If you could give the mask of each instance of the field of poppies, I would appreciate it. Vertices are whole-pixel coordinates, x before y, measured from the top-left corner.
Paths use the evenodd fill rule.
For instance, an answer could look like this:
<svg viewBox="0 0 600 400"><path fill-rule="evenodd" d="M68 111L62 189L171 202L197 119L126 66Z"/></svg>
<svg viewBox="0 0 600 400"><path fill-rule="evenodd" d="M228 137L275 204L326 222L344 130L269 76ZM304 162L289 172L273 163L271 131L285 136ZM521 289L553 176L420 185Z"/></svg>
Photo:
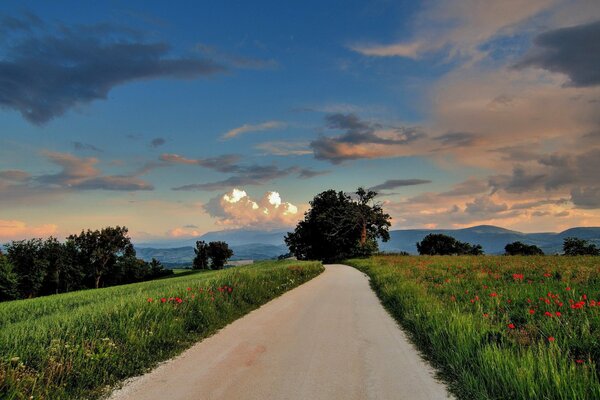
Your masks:
<svg viewBox="0 0 600 400"><path fill-rule="evenodd" d="M0 303L0 399L60 399L95 398L100 396L121 380L144 372L161 361L171 357L234 320L272 299L323 272L322 264L315 262L282 261L261 263L218 271L194 273L172 278L95 290L89 290L26 300Z"/></svg>
<svg viewBox="0 0 600 400"><path fill-rule="evenodd" d="M459 398L480 399L600 399L600 257L537 256L533 257L482 256L444 257L376 256L369 259L353 260L347 262L369 275L374 289L386 307L405 329L426 357L434 364Z"/></svg>

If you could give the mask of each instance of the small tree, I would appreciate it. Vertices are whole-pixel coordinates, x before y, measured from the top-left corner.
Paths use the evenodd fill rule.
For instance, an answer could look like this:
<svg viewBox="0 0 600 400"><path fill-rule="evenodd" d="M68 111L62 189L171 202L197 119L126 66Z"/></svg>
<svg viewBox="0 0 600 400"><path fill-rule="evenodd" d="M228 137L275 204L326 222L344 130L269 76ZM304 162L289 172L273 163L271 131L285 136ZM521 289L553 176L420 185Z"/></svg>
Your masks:
<svg viewBox="0 0 600 400"><path fill-rule="evenodd" d="M465 242L461 242L450 236L442 234L428 234L422 241L415 244L420 255L483 255L483 250L480 244L474 245Z"/></svg>
<svg viewBox="0 0 600 400"><path fill-rule="evenodd" d="M522 255L526 256L539 255L544 255L543 251L535 245L528 245L523 243L519 241L515 241L517 242L510 243L505 246L505 255Z"/></svg>
<svg viewBox="0 0 600 400"><path fill-rule="evenodd" d="M600 255L600 251L594 243L590 243L586 240L573 237L569 237L564 239L563 245L563 249L564 255L572 256L583 255L592 255L596 256Z"/></svg>
<svg viewBox="0 0 600 400"><path fill-rule="evenodd" d="M193 269L209 269L209 259L208 252L209 246L206 242L202 241L196 241L196 246L194 250L196 255L193 261Z"/></svg>
<svg viewBox="0 0 600 400"><path fill-rule="evenodd" d="M229 247L227 243L222 241L217 241L215 242L210 242L208 245L208 257L211 259L212 269L222 269L229 258L233 256L233 251Z"/></svg>

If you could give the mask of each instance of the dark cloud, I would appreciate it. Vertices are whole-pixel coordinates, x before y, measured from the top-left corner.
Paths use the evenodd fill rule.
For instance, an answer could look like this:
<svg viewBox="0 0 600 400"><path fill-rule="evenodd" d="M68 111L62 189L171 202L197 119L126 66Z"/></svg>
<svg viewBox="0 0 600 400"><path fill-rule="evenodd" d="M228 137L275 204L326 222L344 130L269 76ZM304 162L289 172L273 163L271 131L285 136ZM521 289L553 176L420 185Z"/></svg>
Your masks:
<svg viewBox="0 0 600 400"><path fill-rule="evenodd" d="M596 22L548 31L537 36L534 41L535 45L516 66L517 68L530 67L537 67L567 75L574 86L583 87L600 85L600 20Z"/></svg>
<svg viewBox="0 0 600 400"><path fill-rule="evenodd" d="M470 214L484 215L500 213L508 210L508 206L503 203L495 203L494 201L487 197L482 196L482 197L475 198L472 202L466 202L465 213Z"/></svg>
<svg viewBox="0 0 600 400"><path fill-rule="evenodd" d="M352 113L347 114L339 113L330 114L325 117L325 121L327 129L343 130L346 132L341 135L330 137L323 136L311 142L310 146L313 150L316 159L326 160L336 164L338 164L346 160L362 158L367 157L359 152L348 152L348 147L358 146L379 145L406 145L425 136L421 131L416 128L402 127L394 127L388 128L395 132L394 136L390 138L377 135L376 131L385 127L380 124L361 120L358 116Z"/></svg>
<svg viewBox="0 0 600 400"><path fill-rule="evenodd" d="M80 151L85 151L87 150L97 152L103 152L103 150L91 144L75 141L76 142L72 142L72 144L75 150Z"/></svg>
<svg viewBox="0 0 600 400"><path fill-rule="evenodd" d="M71 108L100 99L105 99L112 88L133 81L163 78L190 79L222 72L226 68L210 60L194 57L177 57L169 55L171 46L163 42L147 42L139 32L107 24L69 26L64 24L54 27L30 23L24 20L29 30L12 23L12 29L5 28L5 40L1 49L3 56L0 62L0 106L18 111L29 121L36 124L42 124L62 115Z"/></svg>
<svg viewBox="0 0 600 400"><path fill-rule="evenodd" d="M451 132L434 138L435 140L440 142L444 148L453 147L468 147L476 144L477 140L479 139L480 135L472 133L464 132Z"/></svg>
<svg viewBox="0 0 600 400"><path fill-rule="evenodd" d="M243 171L243 168L236 164L241 160L242 156L235 154L229 154L221 155L216 157L199 159L190 159L177 154L162 154L160 158L163 161L173 164L196 165L222 172L229 173L233 173Z"/></svg>
<svg viewBox="0 0 600 400"><path fill-rule="evenodd" d="M542 206L547 205L563 205L567 203L569 199L563 198L558 199L548 199L526 202L513 204L511 207L512 210L528 209Z"/></svg>
<svg viewBox="0 0 600 400"><path fill-rule="evenodd" d="M571 200L578 208L587 209L596 209L600 208L600 186L596 186L594 187L578 187L571 190Z"/></svg>
<svg viewBox="0 0 600 400"><path fill-rule="evenodd" d="M200 228L196 225L192 224L188 224L183 226L185 228L193 229L197 229Z"/></svg>
<svg viewBox="0 0 600 400"><path fill-rule="evenodd" d="M415 179L397 179L393 180L388 180L381 184L371 187L370 190L376 191L394 189L400 187L419 185L431 183L431 180Z"/></svg>
<svg viewBox="0 0 600 400"><path fill-rule="evenodd" d="M119 175L113 176L102 176L84 180L72 186L73 189L88 190L97 190L120 191L145 191L154 189L153 185L135 176Z"/></svg>
<svg viewBox="0 0 600 400"><path fill-rule="evenodd" d="M493 188L493 193L501 189L511 193L519 193L534 190L543 187L544 183L547 178L547 174L530 174L522 165L514 167L512 175L498 175L490 177L489 185Z"/></svg>
<svg viewBox="0 0 600 400"><path fill-rule="evenodd" d="M166 143L166 139L165 139L161 137L157 137L159 138L155 138L150 142L150 146L154 148L160 147Z"/></svg>
<svg viewBox="0 0 600 400"><path fill-rule="evenodd" d="M250 166L238 166L239 173L224 180L213 182L198 184L191 184L173 188L173 190L180 191L187 191L204 190L209 191L224 190L228 190L233 187L252 186L258 186L263 185L275 179L285 177L291 174L300 172L298 167L292 167L281 169L275 166L265 166L254 165Z"/></svg>
<svg viewBox="0 0 600 400"><path fill-rule="evenodd" d="M538 146L531 144L522 145L508 146L489 150L489 152L502 154L501 159L505 161L525 162L537 159L539 156L539 152L534 149Z"/></svg>
<svg viewBox="0 0 600 400"><path fill-rule="evenodd" d="M309 169L300 169L298 173L298 177L302 179L309 179L318 176L324 175L329 173L330 171L325 170L321 171L317 171Z"/></svg>

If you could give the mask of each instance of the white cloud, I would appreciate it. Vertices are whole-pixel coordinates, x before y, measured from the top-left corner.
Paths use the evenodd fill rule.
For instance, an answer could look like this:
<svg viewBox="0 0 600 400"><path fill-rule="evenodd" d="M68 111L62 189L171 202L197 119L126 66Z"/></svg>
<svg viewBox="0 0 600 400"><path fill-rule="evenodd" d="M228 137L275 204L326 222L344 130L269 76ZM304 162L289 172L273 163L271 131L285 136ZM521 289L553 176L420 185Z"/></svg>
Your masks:
<svg viewBox="0 0 600 400"><path fill-rule="evenodd" d="M217 224L235 227L248 227L265 229L292 226L301 218L302 214L297 206L288 202L283 201L279 193L274 191L266 192L261 199L254 200L244 190L235 188L234 189L209 201L204 207L209 214L217 219Z"/></svg>
<svg viewBox="0 0 600 400"><path fill-rule="evenodd" d="M25 222L17 220L0 220L0 240L4 241L15 240L19 240L36 237L40 237L44 238L53 235L57 235L58 227L54 224L47 224L36 226L28 226Z"/></svg>

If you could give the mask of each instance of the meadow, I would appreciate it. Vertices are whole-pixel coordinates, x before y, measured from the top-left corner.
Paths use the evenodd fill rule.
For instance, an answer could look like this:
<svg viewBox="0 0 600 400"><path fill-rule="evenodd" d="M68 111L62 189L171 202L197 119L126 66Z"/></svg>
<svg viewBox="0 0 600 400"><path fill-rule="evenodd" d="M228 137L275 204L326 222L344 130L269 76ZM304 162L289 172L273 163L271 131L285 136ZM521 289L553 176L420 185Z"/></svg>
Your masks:
<svg viewBox="0 0 600 400"><path fill-rule="evenodd" d="M177 354L236 319L274 298L314 277L324 270L320 262L281 261L260 263L217 271L191 273L185 272L177 277L102 289L88 290L0 304L0 399L71 399L100 397L125 378L141 374L157 364Z"/></svg>
<svg viewBox="0 0 600 400"><path fill-rule="evenodd" d="M600 257L537 256L533 257L503 256L375 256L368 259L357 259L346 262L370 275L372 286L385 306L407 332L415 344L438 369L458 398L483 399L600 399L599 366L600 362Z"/></svg>

